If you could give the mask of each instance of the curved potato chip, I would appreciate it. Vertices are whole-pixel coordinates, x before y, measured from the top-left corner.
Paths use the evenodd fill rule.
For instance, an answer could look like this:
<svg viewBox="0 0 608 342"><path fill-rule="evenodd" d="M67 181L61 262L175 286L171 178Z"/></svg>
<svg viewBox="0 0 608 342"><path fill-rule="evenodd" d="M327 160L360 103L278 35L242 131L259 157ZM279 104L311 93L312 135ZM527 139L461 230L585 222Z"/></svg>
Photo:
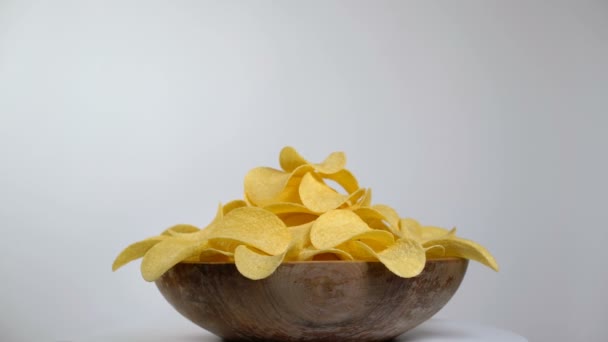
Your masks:
<svg viewBox="0 0 608 342"><path fill-rule="evenodd" d="M384 250L388 246L394 244L395 240L394 235L390 232L383 230L374 229L357 235L352 238L354 240L358 240L363 242L377 251Z"/></svg>
<svg viewBox="0 0 608 342"><path fill-rule="evenodd" d="M180 262L193 256L198 254L204 246L203 247L199 241L184 240L176 238L169 238L153 246L144 256L141 266L142 277L147 281L154 281L164 274L168 270Z"/></svg>
<svg viewBox="0 0 608 342"><path fill-rule="evenodd" d="M290 146L286 146L280 151L279 158L279 163L282 169L286 171L286 172L290 172L302 165L309 164L307 160L302 157L294 148Z"/></svg>
<svg viewBox="0 0 608 342"><path fill-rule="evenodd" d="M326 249L321 250L315 249L307 249L301 250L298 256L298 261L302 261L313 260L315 256L326 254L332 254L336 256L336 259L343 260L354 260L352 256L346 251L334 248ZM328 260L327 258L323 260Z"/></svg>
<svg viewBox="0 0 608 342"><path fill-rule="evenodd" d="M299 249L303 249L311 245L310 238L310 233L312 225L312 221L311 223L307 223L302 225L297 226L289 227L289 231L291 232L292 240L292 247Z"/></svg>
<svg viewBox="0 0 608 342"><path fill-rule="evenodd" d="M379 204L377 204L370 207L377 211L381 213L384 218L394 230L399 230L399 223L400 219L399 215L396 211L396 210L391 207L387 205Z"/></svg>
<svg viewBox="0 0 608 342"><path fill-rule="evenodd" d="M339 209L329 211L321 215L312 225L310 235L312 245L318 249L327 249L332 248L361 234L371 231L365 222L350 210Z"/></svg>
<svg viewBox="0 0 608 342"><path fill-rule="evenodd" d="M302 204L286 202L282 202L280 203L275 203L262 207L266 210L278 215L281 214L301 213L310 214L316 214Z"/></svg>
<svg viewBox="0 0 608 342"><path fill-rule="evenodd" d="M231 211L237 208L244 207L248 206L247 202L243 200L233 200L223 205L222 210L222 214L225 215L229 213Z"/></svg>
<svg viewBox="0 0 608 342"><path fill-rule="evenodd" d="M375 229L379 229L389 231L398 236L402 236L401 235L398 228L391 225L384 214L378 210L372 207L361 207L354 210L354 213L358 215L361 219L367 223L369 227Z"/></svg>
<svg viewBox="0 0 608 342"><path fill-rule="evenodd" d="M359 185L357 180L354 176L348 169L343 169L333 174L327 174L321 173L321 176L325 179L329 179L339 184L346 192L350 194L354 192L359 189Z"/></svg>
<svg viewBox="0 0 608 342"><path fill-rule="evenodd" d="M351 255L355 260L366 261L379 261L374 250L368 246L364 242L352 240L344 243L336 247L336 248L344 251Z"/></svg>
<svg viewBox="0 0 608 342"><path fill-rule="evenodd" d="M449 230L443 228L432 226L424 226L420 228L418 237L422 243L433 240L447 238L445 239L455 236L456 228Z"/></svg>
<svg viewBox="0 0 608 342"><path fill-rule="evenodd" d="M348 195L345 202L339 207L342 208L346 208L355 209L360 206L360 204L365 195L366 189L361 188Z"/></svg>
<svg viewBox="0 0 608 342"><path fill-rule="evenodd" d="M420 243L414 240L405 239L401 239L381 252L376 252L370 247L363 243L359 242L361 248L367 250L368 253L376 255L377 259L385 265L390 271L399 276L405 278L409 278L414 277L420 274L424 268L426 263L426 258L425 251Z"/></svg>
<svg viewBox="0 0 608 342"><path fill-rule="evenodd" d="M208 248L216 250L221 251L225 253L233 253L238 246L243 244L242 242L237 240L224 238L214 238L207 240Z"/></svg>
<svg viewBox="0 0 608 342"><path fill-rule="evenodd" d="M416 240L420 241L421 237L420 236L420 232L421 226L418 221L412 218L401 218L399 222L399 229L401 233L400 235L404 237L416 239Z"/></svg>
<svg viewBox="0 0 608 342"><path fill-rule="evenodd" d="M312 173L307 173L303 177L299 187L300 198L305 207L309 209L313 212L322 213L337 208L347 200L347 196L339 193L334 190L315 177Z"/></svg>
<svg viewBox="0 0 608 342"><path fill-rule="evenodd" d="M233 260L234 253L221 250L209 247L201 251L197 257L197 261L204 262L229 262Z"/></svg>
<svg viewBox="0 0 608 342"><path fill-rule="evenodd" d="M372 197L372 189L370 188L366 188L363 195L362 196L359 203L357 203L357 206L364 207L368 207L371 205Z"/></svg>
<svg viewBox="0 0 608 342"><path fill-rule="evenodd" d="M280 151L279 162L284 171L290 172L303 165L309 165L319 172L327 174L333 174L338 172L343 169L346 163L346 155L342 152L332 152L323 162L316 164L310 163L299 154L293 147L287 146Z"/></svg>
<svg viewBox="0 0 608 342"><path fill-rule="evenodd" d="M346 163L346 155L342 152L332 152L323 162L316 164L312 164L317 171L324 174L333 174L338 172L344 168Z"/></svg>
<svg viewBox="0 0 608 342"><path fill-rule="evenodd" d="M132 244L125 248L116 258L112 266L112 270L115 271L126 264L142 257L154 246L160 242L169 238L163 235L163 236L152 237Z"/></svg>
<svg viewBox="0 0 608 342"><path fill-rule="evenodd" d="M271 275L282 262L285 255L285 252L277 255L264 255L257 252L244 245L241 245L236 248L234 256L235 263L238 270L243 276L253 280L257 280L265 278Z"/></svg>
<svg viewBox="0 0 608 342"><path fill-rule="evenodd" d="M305 248L309 247L311 245L310 240L310 230L313 222L309 222L301 225L290 227L289 228L292 238L291 242L284 260L298 260L298 256L300 251Z"/></svg>
<svg viewBox="0 0 608 342"><path fill-rule="evenodd" d="M276 202L299 202L299 184L303 175L314 168L309 165L302 165L290 173L288 173L268 167L261 167L255 168L248 172L245 178L244 184L246 197L252 204L262 207Z"/></svg>
<svg viewBox="0 0 608 342"><path fill-rule="evenodd" d="M168 228L161 233L161 235L169 236L173 236L181 234L187 234L197 232L201 230L197 227L192 225L186 224L178 224Z"/></svg>
<svg viewBox="0 0 608 342"><path fill-rule="evenodd" d="M297 213L292 214L278 214L279 217L284 223L287 227L297 226L315 221L319 215L315 214Z"/></svg>
<svg viewBox="0 0 608 342"><path fill-rule="evenodd" d="M499 267L495 259L486 248L473 241L451 236L450 238L437 239L426 242L423 246L428 247L441 246L444 248L443 253L434 249L430 249L426 251L428 258L453 257L460 257L477 261L491 268L496 271L498 271Z"/></svg>
<svg viewBox="0 0 608 342"><path fill-rule="evenodd" d="M256 248L271 255L277 255L286 251L289 245L291 238L289 230L283 222L274 214L264 209L255 207L243 207L232 210L224 218L211 233L206 237L209 239L231 239Z"/></svg>

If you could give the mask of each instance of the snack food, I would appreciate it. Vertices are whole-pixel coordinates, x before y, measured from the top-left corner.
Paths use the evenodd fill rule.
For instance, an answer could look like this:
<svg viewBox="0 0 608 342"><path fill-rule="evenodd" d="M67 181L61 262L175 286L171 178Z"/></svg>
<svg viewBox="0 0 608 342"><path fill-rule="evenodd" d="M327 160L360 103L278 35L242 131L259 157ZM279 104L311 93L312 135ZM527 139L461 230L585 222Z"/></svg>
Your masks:
<svg viewBox="0 0 608 342"><path fill-rule="evenodd" d="M255 280L267 277L283 262L312 260L379 261L396 275L407 278L416 276L422 271L427 259L446 257L459 257L477 261L495 270L499 268L492 255L482 246L472 241L456 237L455 231L431 226L424 226L410 218L402 218L392 207L381 204L371 204L371 190L360 187L357 180L346 167L346 158L343 152L332 152L322 163L312 163L306 160L293 147L284 147L279 156L281 170L268 167L257 167L246 173L244 185L244 200L235 200L219 206L212 222L203 229L190 225L182 224L168 228L159 235L134 243L122 251L114 261L113 271L142 256L141 272L145 280L154 281L179 262L234 262L242 276ZM343 189L335 189L327 183L337 183Z"/></svg>

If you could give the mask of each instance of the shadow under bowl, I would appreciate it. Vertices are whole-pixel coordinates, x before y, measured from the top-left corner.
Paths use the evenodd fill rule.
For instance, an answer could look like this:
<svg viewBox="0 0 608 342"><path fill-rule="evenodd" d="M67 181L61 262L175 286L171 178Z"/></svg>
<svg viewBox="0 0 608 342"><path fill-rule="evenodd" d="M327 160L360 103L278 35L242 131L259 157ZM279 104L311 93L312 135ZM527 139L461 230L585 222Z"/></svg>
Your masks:
<svg viewBox="0 0 608 342"><path fill-rule="evenodd" d="M181 263L175 266L156 281L156 285L169 303L184 316L201 327L226 340L237 341L385 341L400 335L430 318L444 306L457 290L466 272L468 260L456 258L428 260L422 273L414 278L399 278L378 262L338 261L322 261L288 262L281 264L270 277L255 281L246 278L239 273L233 263Z"/></svg>

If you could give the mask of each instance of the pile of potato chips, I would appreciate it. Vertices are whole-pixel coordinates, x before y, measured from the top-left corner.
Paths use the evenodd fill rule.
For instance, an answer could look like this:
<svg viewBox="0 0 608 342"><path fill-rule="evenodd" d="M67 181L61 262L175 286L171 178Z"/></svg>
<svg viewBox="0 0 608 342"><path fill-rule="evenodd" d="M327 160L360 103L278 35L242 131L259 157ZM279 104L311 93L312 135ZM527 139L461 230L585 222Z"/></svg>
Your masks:
<svg viewBox="0 0 608 342"><path fill-rule="evenodd" d="M413 277L421 273L428 258L459 257L478 261L498 271L497 262L484 247L472 241L456 237L455 230L420 225L415 219L401 217L394 209L386 205L371 203L371 189L360 187L357 180L345 166L346 158L343 152L331 153L322 163L312 163L306 160L293 147L284 147L280 153L281 170L267 167L254 168L246 175L244 184L245 200L235 200L219 206L215 218L207 227L200 229L191 225L181 224L168 228L159 235L134 243L121 252L114 262L113 271L129 262L142 257L141 271L145 280L154 281L179 262L234 262L241 275L254 280L269 277L282 262L321 260L378 261L399 277Z"/></svg>

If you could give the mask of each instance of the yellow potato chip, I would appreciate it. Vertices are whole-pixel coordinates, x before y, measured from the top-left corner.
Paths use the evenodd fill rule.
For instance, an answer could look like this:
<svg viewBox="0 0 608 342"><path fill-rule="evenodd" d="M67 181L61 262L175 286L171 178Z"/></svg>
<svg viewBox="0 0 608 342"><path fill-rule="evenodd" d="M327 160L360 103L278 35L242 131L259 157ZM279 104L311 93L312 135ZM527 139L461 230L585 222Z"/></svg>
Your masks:
<svg viewBox="0 0 608 342"><path fill-rule="evenodd" d="M312 222L301 225L290 227L289 228L292 238L292 246L298 249L303 249L311 245L310 238L310 233L312 225Z"/></svg>
<svg viewBox="0 0 608 342"><path fill-rule="evenodd" d="M278 215L281 214L292 214L296 213L315 214L315 213L303 205L302 204L286 202L282 202L280 203L275 203L262 207L266 210Z"/></svg>
<svg viewBox="0 0 608 342"><path fill-rule="evenodd" d="M248 206L246 201L242 200L233 200L223 205L222 210L222 214L225 215L229 213L231 211L237 208L244 207Z"/></svg>
<svg viewBox="0 0 608 342"><path fill-rule="evenodd" d="M282 149L279 156L279 163L282 169L287 172L291 172L301 165L309 164L307 160L302 157L293 147L287 146Z"/></svg>
<svg viewBox="0 0 608 342"><path fill-rule="evenodd" d="M285 252L277 255L267 255L259 253L244 245L241 245L236 248L234 256L234 261L239 272L246 277L253 280L257 280L265 278L271 275L282 262L285 255Z"/></svg>
<svg viewBox="0 0 608 342"><path fill-rule="evenodd" d="M400 218L398 213L391 207L386 205L381 204L377 204L370 207L373 209L381 213L384 218L388 223L392 229L392 230L397 231L399 230L399 224Z"/></svg>
<svg viewBox="0 0 608 342"><path fill-rule="evenodd" d="M148 250L160 242L169 238L163 235L149 238L132 244L125 248L116 258L112 266L112 270L115 271L126 264L132 261L140 258L144 256Z"/></svg>
<svg viewBox="0 0 608 342"><path fill-rule="evenodd" d="M305 159L292 147L287 146L280 151L279 162L284 171L290 172L303 165L309 165L319 172L326 174L333 174L338 172L343 169L346 163L346 158L344 152L333 152L322 162L318 164L312 164Z"/></svg>
<svg viewBox="0 0 608 342"><path fill-rule="evenodd" d="M404 239L400 239L384 250L380 252L375 251L364 243L359 242L359 246L370 254L375 255L379 261L383 263L390 271L399 276L405 278L409 278L414 277L420 274L424 268L426 261L425 251L421 245L415 240Z"/></svg>
<svg viewBox="0 0 608 342"><path fill-rule="evenodd" d="M253 207L242 207L233 210L226 215L222 221L218 223L217 228L212 231L207 237L209 239L230 239L241 242L243 244L257 248L266 253L273 255L277 255L286 251L291 239L290 232L283 222L274 214L261 208Z"/></svg>
<svg viewBox="0 0 608 342"><path fill-rule="evenodd" d="M227 253L234 253L235 249L239 246L243 244L242 242L237 240L224 238L212 238L207 241L208 248L220 251Z"/></svg>
<svg viewBox="0 0 608 342"><path fill-rule="evenodd" d="M359 189L359 185L357 180L354 176L348 169L343 169L333 174L325 174L321 173L322 178L327 179L334 181L340 185L346 192L350 194L354 192Z"/></svg>
<svg viewBox="0 0 608 342"><path fill-rule="evenodd" d="M285 257L285 260L298 260L298 256L301 250L307 248L311 246L310 239L310 230L313 222L309 222L301 225L290 227L289 228L292 238L291 242Z"/></svg>
<svg viewBox="0 0 608 342"><path fill-rule="evenodd" d="M361 207L354 210L354 211L361 219L367 223L370 228L376 229L380 229L384 230L389 231L398 236L401 236L398 225L398 223L396 227L390 224L384 213L381 212L375 208L371 207Z"/></svg>
<svg viewBox="0 0 608 342"><path fill-rule="evenodd" d="M401 218L399 224L400 236L407 238L412 238L420 241L420 230L421 226L417 220L410 218Z"/></svg>
<svg viewBox="0 0 608 342"><path fill-rule="evenodd" d="M345 252L352 256L354 260L365 261L378 261L375 251L364 243L365 242L352 240L344 243L335 248Z"/></svg>
<svg viewBox="0 0 608 342"><path fill-rule="evenodd" d="M309 209L313 212L322 213L337 208L347 200L347 196L339 193L325 184L311 173L308 173L303 176L299 189L300 198L305 207Z"/></svg>
<svg viewBox="0 0 608 342"><path fill-rule="evenodd" d="M233 261L234 252L228 252L223 250L207 247L200 252L198 256L196 256L196 261L205 262L229 262Z"/></svg>
<svg viewBox="0 0 608 342"><path fill-rule="evenodd" d="M449 238L445 238L430 240L422 245L426 247L442 246L443 250L435 248L428 249L426 252L428 258L455 257L464 258L480 262L498 272L499 267L495 259L486 248L475 242L457 237L450 237Z"/></svg>
<svg viewBox="0 0 608 342"><path fill-rule="evenodd" d="M302 165L290 173L288 173L268 167L261 167L255 168L248 172L244 182L246 198L254 205L260 206L264 206L279 202L293 202L297 203L299 200L299 192L298 194L299 185L302 176L313 169L311 165Z"/></svg>
<svg viewBox="0 0 608 342"><path fill-rule="evenodd" d="M346 251L334 248L326 249L321 250L315 249L304 249L300 251L297 260L301 261L316 260L353 260L353 257ZM324 257L318 257L326 254L334 255L334 258L330 258Z"/></svg>
<svg viewBox="0 0 608 342"><path fill-rule="evenodd" d="M328 249L339 245L363 233L372 231L362 219L350 210L338 209L323 213L312 225L310 235L312 245L318 249Z"/></svg>
<svg viewBox="0 0 608 342"><path fill-rule="evenodd" d="M187 234L197 232L201 230L197 227L192 225L186 224L178 224L166 229L166 230L161 233L161 235L169 236L173 236L181 234Z"/></svg>
<svg viewBox="0 0 608 342"><path fill-rule="evenodd" d="M354 239L363 242L367 245L373 248L374 250L379 251L383 250L394 243L395 239L394 235L390 232L382 230L373 229L367 232L358 235L352 238Z"/></svg>
<svg viewBox="0 0 608 342"><path fill-rule="evenodd" d="M424 226L420 227L418 237L422 243L433 240L453 237L455 236L456 228L449 230L443 228L432 226Z"/></svg>
<svg viewBox="0 0 608 342"><path fill-rule="evenodd" d="M277 216L283 221L285 225L289 227L302 225L303 224L312 222L318 218L317 214L296 213L292 214L290 213L288 214L278 214Z"/></svg>
<svg viewBox="0 0 608 342"><path fill-rule="evenodd" d="M356 209L356 208L360 207L366 193L366 189L361 188L352 193L347 197L345 202L339 207L341 208L348 208L352 210Z"/></svg>
<svg viewBox="0 0 608 342"><path fill-rule="evenodd" d="M358 204L358 206L363 207L368 207L371 205L372 197L372 190L371 188L367 188L364 193Z"/></svg>
<svg viewBox="0 0 608 342"><path fill-rule="evenodd" d="M316 164L311 164L314 166L315 170L321 173L328 175L333 174L338 172L344 168L346 163L346 155L342 152L332 152L322 163Z"/></svg>
<svg viewBox="0 0 608 342"><path fill-rule="evenodd" d="M178 263L186 259L199 254L204 247L199 241L186 240L175 238L171 238L162 241L154 246L144 255L141 267L142 276L147 281L154 281L171 268Z"/></svg>

